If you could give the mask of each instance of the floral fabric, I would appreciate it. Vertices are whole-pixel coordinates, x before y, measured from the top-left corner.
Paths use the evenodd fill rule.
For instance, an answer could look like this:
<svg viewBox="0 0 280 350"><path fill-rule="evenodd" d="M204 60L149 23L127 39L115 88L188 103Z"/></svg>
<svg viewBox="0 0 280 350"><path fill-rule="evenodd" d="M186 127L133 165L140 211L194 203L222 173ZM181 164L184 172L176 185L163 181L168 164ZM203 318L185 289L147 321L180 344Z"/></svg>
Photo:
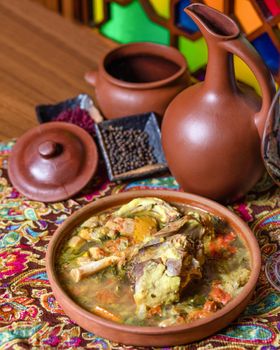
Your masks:
<svg viewBox="0 0 280 350"><path fill-rule="evenodd" d="M10 153L14 142L0 143L0 349L108 349L135 349L135 347L112 343L82 329L67 317L56 301L50 287L45 268L45 254L48 243L56 228L72 213L84 205L101 197L120 192L141 189L164 189L179 190L178 185L172 177L168 176L119 184L109 183L103 170L95 177L93 182L79 196L59 203L47 204L29 200L18 193L10 184L7 174L7 166ZM274 187L266 176L245 198L229 207L233 211L249 224L257 238L261 248L263 267L253 299L240 317L232 324L213 336L199 342L173 349L199 350L218 349L248 349L269 350L280 349L280 293L271 286L266 277L264 267L269 257L279 249L280 241L280 188Z"/></svg>

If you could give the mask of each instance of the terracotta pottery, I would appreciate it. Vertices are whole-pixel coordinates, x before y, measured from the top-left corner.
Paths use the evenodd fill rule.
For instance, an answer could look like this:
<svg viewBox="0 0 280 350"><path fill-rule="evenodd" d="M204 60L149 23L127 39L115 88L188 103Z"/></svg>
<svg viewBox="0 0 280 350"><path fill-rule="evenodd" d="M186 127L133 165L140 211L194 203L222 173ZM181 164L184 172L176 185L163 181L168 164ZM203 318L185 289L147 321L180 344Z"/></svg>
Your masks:
<svg viewBox="0 0 280 350"><path fill-rule="evenodd" d="M97 101L104 116L109 119L148 112L155 112L161 116L163 116L165 110L169 103L176 95L190 84L190 80L185 59L177 49L152 43L142 42L122 45L111 51L104 57L99 66L99 70L86 73L85 79L95 87Z"/></svg>
<svg viewBox="0 0 280 350"><path fill-rule="evenodd" d="M252 295L260 272L261 264L261 259L260 250L256 239L247 225L233 213L224 207L210 200L194 195L173 191L147 191L142 191L128 192L106 197L89 204L72 215L60 226L53 236L48 246L46 260L48 277L55 296L58 302L68 316L79 325L87 330L105 338L118 342L131 345L148 346L168 346L189 343L206 337L214 333L223 328L236 318L244 309L248 303ZM161 198L169 202L185 204L195 208L198 208L218 216L227 221L230 226L239 236L243 241L250 254L250 260L251 274L249 280L242 290L240 294L223 308L211 316L188 324L163 328L157 327L150 327L132 326L115 323L99 317L85 310L74 302L66 293L62 287L56 272L56 260L62 244L65 240L72 232L75 227L91 216L109 208L124 204L135 198L142 197L154 197Z"/></svg>
<svg viewBox="0 0 280 350"><path fill-rule="evenodd" d="M27 197L34 200L45 202L51 202L60 201L69 198L80 191L89 181L92 177L97 169L98 157L97 148L93 140L89 134L81 128L72 124L61 122L50 122L38 126L29 130L22 136L18 140L12 151L9 161L8 171L10 180L15 188Z"/></svg>
<svg viewBox="0 0 280 350"><path fill-rule="evenodd" d="M269 174L276 184L280 187L280 89L275 96L270 109L267 120L264 134L263 139L262 148L262 152L265 166Z"/></svg>
<svg viewBox="0 0 280 350"><path fill-rule="evenodd" d="M208 62L205 81L190 87L178 95L171 103L165 113L162 128L162 137L163 147L170 170L184 190L222 201L232 201L242 196L260 179L264 169L261 153L261 139L267 115L275 90L272 76L260 57L251 45L240 32L236 23L229 17L205 5L196 3L189 5L185 10L199 27L208 44ZM233 54L239 56L253 71L260 85L262 93L262 102L253 90L241 88L235 81L233 65Z"/></svg>

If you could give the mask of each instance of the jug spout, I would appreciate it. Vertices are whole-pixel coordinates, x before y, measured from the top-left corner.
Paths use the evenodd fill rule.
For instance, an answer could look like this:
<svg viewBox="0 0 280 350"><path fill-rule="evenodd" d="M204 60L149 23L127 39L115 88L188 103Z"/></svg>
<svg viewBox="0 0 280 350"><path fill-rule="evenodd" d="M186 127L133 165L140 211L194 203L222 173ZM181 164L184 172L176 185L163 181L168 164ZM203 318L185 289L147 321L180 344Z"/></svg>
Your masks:
<svg viewBox="0 0 280 350"><path fill-rule="evenodd" d="M203 4L198 3L194 3L186 7L184 11L191 17L200 29L208 44L213 39L216 41L233 39L239 36L240 31L236 23L232 19L220 12L214 9Z"/></svg>
<svg viewBox="0 0 280 350"><path fill-rule="evenodd" d="M222 13L208 6L198 3L194 3L185 8L185 12L191 17L198 26L206 41L208 48L208 65L209 69L206 70L205 83L205 90L216 93L226 92L230 93L237 90L234 72L233 59L232 55L227 52L220 44L224 42L235 40L239 37L240 33L238 26L233 20Z"/></svg>

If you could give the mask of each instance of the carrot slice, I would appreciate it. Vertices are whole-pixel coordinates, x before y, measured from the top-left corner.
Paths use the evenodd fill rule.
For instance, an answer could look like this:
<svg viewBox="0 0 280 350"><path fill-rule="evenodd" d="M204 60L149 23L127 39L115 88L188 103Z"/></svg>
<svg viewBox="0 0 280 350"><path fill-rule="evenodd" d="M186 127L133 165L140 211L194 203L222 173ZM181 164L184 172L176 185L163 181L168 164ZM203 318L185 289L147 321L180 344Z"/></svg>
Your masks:
<svg viewBox="0 0 280 350"><path fill-rule="evenodd" d="M212 286L211 290L209 294L209 297L215 301L224 304L222 305L226 305L232 298L232 296L221 288L219 282L214 282Z"/></svg>
<svg viewBox="0 0 280 350"><path fill-rule="evenodd" d="M225 252L231 254L235 254L237 250L236 247L232 246L232 244L236 238L236 234L233 232L229 232L229 233L225 235L221 234L217 236L210 242L209 246L209 250L210 256L214 257L218 257L222 256Z"/></svg>
<svg viewBox="0 0 280 350"><path fill-rule="evenodd" d="M160 305L157 306L152 308L148 311L148 316L151 317L155 315L159 315L161 316L162 309Z"/></svg>
<svg viewBox="0 0 280 350"><path fill-rule="evenodd" d="M114 322L121 323L122 321L120 317L109 311L99 306L94 306L92 312L101 317Z"/></svg>
<svg viewBox="0 0 280 350"><path fill-rule="evenodd" d="M197 310L196 310L192 312L188 315L188 319L189 321L193 321L207 317L213 314L213 312L201 309Z"/></svg>

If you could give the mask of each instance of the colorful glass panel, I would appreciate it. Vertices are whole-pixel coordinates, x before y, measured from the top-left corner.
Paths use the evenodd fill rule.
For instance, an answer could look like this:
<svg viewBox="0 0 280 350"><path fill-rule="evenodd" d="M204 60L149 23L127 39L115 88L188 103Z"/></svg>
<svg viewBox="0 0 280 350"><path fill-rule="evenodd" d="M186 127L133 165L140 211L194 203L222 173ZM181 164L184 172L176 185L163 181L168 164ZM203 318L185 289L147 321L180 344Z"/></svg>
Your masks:
<svg viewBox="0 0 280 350"><path fill-rule="evenodd" d="M244 62L243 60L236 56L234 56L234 66L236 79L246 84L252 86L260 95L260 87L255 76L248 66Z"/></svg>
<svg viewBox="0 0 280 350"><path fill-rule="evenodd" d="M224 11L224 1L222 0L204 0L204 3L209 6L214 8L222 12Z"/></svg>
<svg viewBox="0 0 280 350"><path fill-rule="evenodd" d="M279 14L280 14L280 5L279 0L278 1L276 0L264 0L264 2L270 11L273 16L275 16Z"/></svg>
<svg viewBox="0 0 280 350"><path fill-rule="evenodd" d="M170 0L149 0L154 9L156 13L162 17L167 18L171 17L170 16Z"/></svg>
<svg viewBox="0 0 280 350"><path fill-rule="evenodd" d="M280 54L274 45L272 41L267 33L265 33L253 40L252 43L256 49L260 54L269 68L270 68L273 73L277 74L279 70L280 60Z"/></svg>
<svg viewBox="0 0 280 350"><path fill-rule="evenodd" d="M262 22L256 11L250 1L246 0L235 0L235 5L234 7L236 16L245 32L248 34L252 33L252 32L261 27L262 23Z"/></svg>
<svg viewBox="0 0 280 350"><path fill-rule="evenodd" d="M263 16L267 19L271 18L272 16L272 14L264 0L256 0L256 2L259 8L262 13Z"/></svg>
<svg viewBox="0 0 280 350"><path fill-rule="evenodd" d="M103 0L93 0L93 15L94 23L98 24L104 20L104 7Z"/></svg>
<svg viewBox="0 0 280 350"><path fill-rule="evenodd" d="M169 31L165 28L149 20L143 8L137 0L135 0L125 6L113 2L109 4L110 6L110 19L106 23L101 26L101 33L114 40L120 43L124 43L144 41L149 41L161 44L169 45L170 39Z"/></svg>
<svg viewBox="0 0 280 350"><path fill-rule="evenodd" d="M191 72L198 70L203 67L207 63L208 53L207 46L204 39L202 37L195 41L185 38L182 36L180 36L178 42L178 47L185 57L188 63L189 68Z"/></svg>
<svg viewBox="0 0 280 350"><path fill-rule="evenodd" d="M175 9L175 23L177 27L187 32L192 33L196 32L199 30L197 26L189 16L184 12L184 8L190 4L190 0L181 0L176 4Z"/></svg>

